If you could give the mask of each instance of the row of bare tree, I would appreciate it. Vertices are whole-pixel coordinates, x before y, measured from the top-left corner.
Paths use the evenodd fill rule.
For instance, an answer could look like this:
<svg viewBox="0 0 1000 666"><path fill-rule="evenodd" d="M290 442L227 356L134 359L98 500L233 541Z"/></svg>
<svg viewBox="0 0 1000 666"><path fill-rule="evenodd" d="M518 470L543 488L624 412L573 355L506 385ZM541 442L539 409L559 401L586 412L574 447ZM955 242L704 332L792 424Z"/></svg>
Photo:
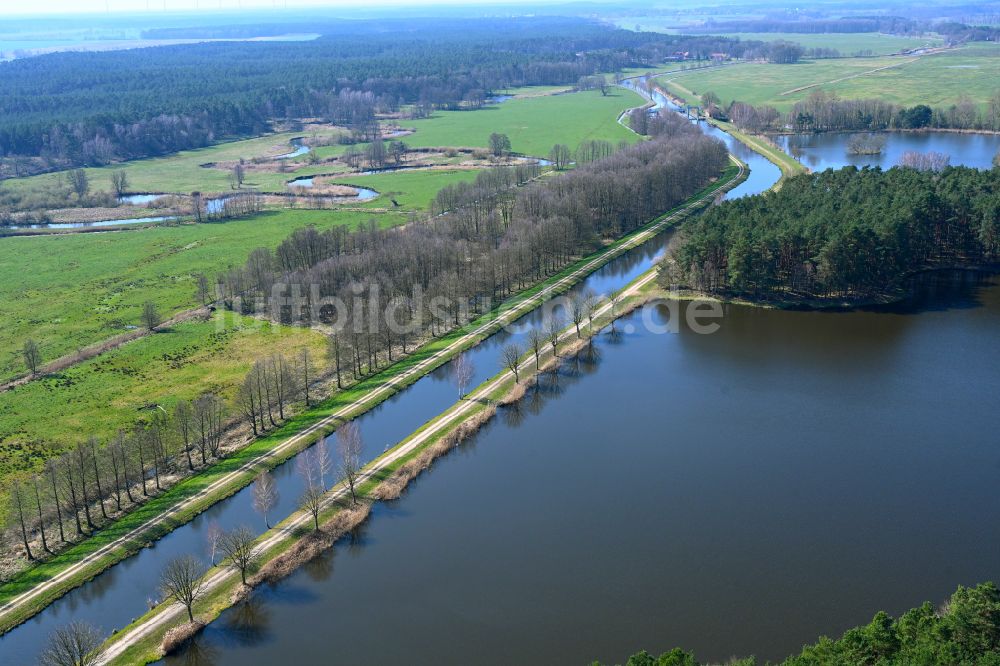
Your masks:
<svg viewBox="0 0 1000 666"><path fill-rule="evenodd" d="M719 174L726 164L726 151L720 142L706 137L682 119L668 115L656 122L664 128L654 140L621 148L558 177L529 182L537 167L496 168L483 173L474 183L445 188L434 201L433 215L400 228L380 229L371 225L352 232L338 226L322 232L309 228L296 231L274 251L264 247L254 251L245 265L219 276L224 305L245 312L263 312L283 322L318 321L334 325L338 332L331 357L338 369L360 374L377 369L382 361L391 362L397 349L405 349L412 339L424 334L437 335L458 326L502 299L554 273L613 238L629 232L684 200Z"/></svg>
<svg viewBox="0 0 1000 666"><path fill-rule="evenodd" d="M43 471L13 483L9 493L8 517L29 559L36 559L30 544L37 538L47 553L106 524L115 517L162 491L177 477L205 465L219 457L226 415L224 403L217 395L207 393L191 401L179 401L170 415L158 405L128 432L121 432L108 442L102 443L92 437L47 462Z"/></svg>
<svg viewBox="0 0 1000 666"><path fill-rule="evenodd" d="M279 354L256 361L240 386L232 409L218 396L209 392L189 401L181 400L168 412L158 404L150 407L147 415L132 428L103 443L92 437L59 456L48 460L43 471L13 483L8 494L8 537L15 536L30 560L41 556L31 544L40 542L43 552L50 554L106 524L169 487L173 483L222 457L225 430L234 415L245 417L255 436L281 424L293 402L312 403L311 386L316 380L316 369L307 348L293 362Z"/></svg>

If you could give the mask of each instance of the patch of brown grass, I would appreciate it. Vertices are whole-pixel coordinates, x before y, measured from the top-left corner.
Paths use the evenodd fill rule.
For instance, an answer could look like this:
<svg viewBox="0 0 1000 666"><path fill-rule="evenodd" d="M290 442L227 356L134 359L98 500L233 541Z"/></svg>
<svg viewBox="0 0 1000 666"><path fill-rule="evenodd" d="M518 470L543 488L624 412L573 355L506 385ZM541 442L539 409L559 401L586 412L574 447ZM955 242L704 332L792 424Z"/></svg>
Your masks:
<svg viewBox="0 0 1000 666"><path fill-rule="evenodd" d="M341 510L317 530L312 531L295 542L290 549L268 562L254 575L248 579L248 587L252 588L264 583L273 583L285 578L301 566L331 547L338 539L352 530L365 520L370 512L370 503L361 502L356 505ZM238 596L243 599L249 592L248 588L245 592L237 591L234 595L234 600Z"/></svg>
<svg viewBox="0 0 1000 666"><path fill-rule="evenodd" d="M161 653L165 656L171 654L198 633L206 626L204 622L195 621L186 623L170 629L166 633L161 644Z"/></svg>

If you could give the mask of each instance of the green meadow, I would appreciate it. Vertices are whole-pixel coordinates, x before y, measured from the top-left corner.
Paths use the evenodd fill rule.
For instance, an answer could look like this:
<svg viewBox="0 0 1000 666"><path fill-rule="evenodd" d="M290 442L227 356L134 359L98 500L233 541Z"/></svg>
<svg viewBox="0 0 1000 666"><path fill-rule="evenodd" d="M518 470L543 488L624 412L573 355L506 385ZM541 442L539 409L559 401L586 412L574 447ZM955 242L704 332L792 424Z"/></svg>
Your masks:
<svg viewBox="0 0 1000 666"><path fill-rule="evenodd" d="M407 144L416 147L432 146L487 147L490 133L496 132L505 133L510 137L513 151L527 155L545 157L554 144L561 143L574 148L582 141L594 139L634 141L636 136L617 123L617 117L623 110L643 104L642 98L635 93L610 87L608 96L602 96L599 91L587 91L569 94L518 98L474 111L455 111L437 112L430 118L404 122L405 126L417 129L414 134L403 139Z"/></svg>
<svg viewBox="0 0 1000 666"><path fill-rule="evenodd" d="M147 408L161 404L168 412L179 399L191 399L208 390L229 399L254 361L281 352L291 359L308 347L318 372L325 362L325 338L314 330L276 325L227 313L217 313L206 321L188 321L130 343L61 371L0 393L0 484L9 473L37 469L49 458L93 434L105 442L118 430L131 427Z"/></svg>
<svg viewBox="0 0 1000 666"><path fill-rule="evenodd" d="M299 199L293 208L270 210L250 218L203 224L182 223L103 233L68 233L0 238L0 317L6 324L0 334L0 380L24 373L21 346L30 337L38 342L45 362L125 332L138 325L143 302L153 301L165 318L198 305L195 288L200 274L213 278L227 267L242 264L255 247L275 247L295 229L310 225L322 230L337 225L355 226L372 220L383 226L405 223L414 211L426 210L439 188L476 177L477 169L449 167L450 158L439 167L366 175L338 171L341 165L308 164L300 157L283 172L249 171L246 183L281 192L288 180L305 175L330 174L328 181L373 189L381 194L373 200L331 209L311 209ZM318 332L285 327L220 327L216 314L211 321L188 321L0 394L0 482L10 471L30 469L77 439L92 434L105 438L134 422L143 406L165 404L212 389L228 397L254 359L280 350L293 351L309 344L320 360L324 341ZM487 147L490 132L508 133L516 152L544 157L555 142L575 147L586 139L635 140L635 136L617 123L619 112L642 103L640 96L614 88L606 97L595 91L559 95L563 88L516 89L517 98L476 111L437 112L430 118L400 123L416 131L404 140L413 147ZM308 136L309 132L288 132L89 171L93 190L109 189L112 169L126 168L132 191L177 192L229 190L228 171L203 167L204 163L282 154L294 136ZM35 188L61 186L62 173L7 181L4 187ZM320 150L334 154L344 147L331 145Z"/></svg>
<svg viewBox="0 0 1000 666"><path fill-rule="evenodd" d="M797 43L806 48L832 48L838 50L842 56L852 56L860 52L868 52L872 55L885 55L926 46L939 46L944 42L938 37L908 37L875 33L774 33L725 33L724 36L735 38L746 41L776 41L780 40Z"/></svg>
<svg viewBox="0 0 1000 666"><path fill-rule="evenodd" d="M217 273L231 265L242 264L253 249L263 246L275 248L294 229L312 224L321 229L339 225L355 226L372 218L383 225L405 222L404 215L322 210L282 210L224 223L159 226L120 232L60 234L37 236L0 238L0 317L6 325L0 330L0 376L6 379L23 371L20 348L27 337L37 340L46 361L123 332L138 323L143 302L152 300L164 316L196 306L196 277L203 273L213 280Z"/></svg>
<svg viewBox="0 0 1000 666"><path fill-rule="evenodd" d="M746 63L669 75L660 79L672 92L690 100L708 91L714 92L726 103L735 100L757 105L769 105L787 111L796 102L806 98L814 90L821 89L847 99L876 98L903 105L927 104L931 106L949 106L965 95L983 106L1000 87L996 74L1000 65L1000 45L977 43L959 49L918 57L853 58L813 60L790 65L778 64Z"/></svg>

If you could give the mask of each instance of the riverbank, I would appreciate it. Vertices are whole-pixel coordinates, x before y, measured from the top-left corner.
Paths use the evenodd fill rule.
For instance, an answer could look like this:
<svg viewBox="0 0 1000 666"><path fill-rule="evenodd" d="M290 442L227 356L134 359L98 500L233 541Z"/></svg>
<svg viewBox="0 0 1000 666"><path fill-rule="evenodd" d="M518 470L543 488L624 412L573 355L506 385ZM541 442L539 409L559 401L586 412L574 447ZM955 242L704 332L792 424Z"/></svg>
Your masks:
<svg viewBox="0 0 1000 666"><path fill-rule="evenodd" d="M708 205L721 187L730 187L746 175L742 167L732 167L717 181L681 206L509 301L467 328L435 341L380 373L363 381L359 385L292 419L284 426L210 469L181 483L115 525L5 586L3 590L7 603L0 611L4 630L15 626L43 608L54 599L197 515L213 504L250 483L262 469L272 468L311 444L316 436L328 434L343 420L353 418L390 397L460 352L478 343L507 323L529 312L549 297L559 294L610 260L639 245L692 211Z"/></svg>
<svg viewBox="0 0 1000 666"><path fill-rule="evenodd" d="M870 307L892 305L904 301L913 295L912 281L922 274L953 271L993 274L1000 272L1000 264L976 264L974 265L951 265L925 268L907 274L901 280L901 284L884 292L868 296L852 298L839 297L821 298L811 297L780 299L758 299L687 289L671 289L658 284L654 298L685 301L695 299L728 304L767 309L790 310L835 311L847 311Z"/></svg>

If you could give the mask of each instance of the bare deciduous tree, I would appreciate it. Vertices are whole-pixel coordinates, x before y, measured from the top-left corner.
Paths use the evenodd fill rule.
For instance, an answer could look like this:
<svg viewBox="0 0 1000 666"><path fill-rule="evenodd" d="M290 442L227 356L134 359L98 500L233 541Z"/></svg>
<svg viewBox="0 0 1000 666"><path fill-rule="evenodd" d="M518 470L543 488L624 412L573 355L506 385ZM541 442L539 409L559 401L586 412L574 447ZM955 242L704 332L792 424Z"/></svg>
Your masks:
<svg viewBox="0 0 1000 666"><path fill-rule="evenodd" d="M572 298L569 302L566 309L570 319L575 326L576 334L579 339L581 336L580 325L585 317L584 312L583 303L579 296Z"/></svg>
<svg viewBox="0 0 1000 666"><path fill-rule="evenodd" d="M312 360L309 348L303 348L300 354L299 368L301 372L301 389L306 407L311 406L310 388L312 379Z"/></svg>
<svg viewBox="0 0 1000 666"><path fill-rule="evenodd" d="M193 427L194 423L193 410L191 403L185 400L180 400L175 406L174 411L173 426L176 431L185 455L189 471L193 471L194 467L191 452L194 441L194 432Z"/></svg>
<svg viewBox="0 0 1000 666"><path fill-rule="evenodd" d="M187 611L190 622L194 623L193 605L200 597L204 590L203 576L206 569L196 557L185 555L170 560L165 567L161 575L160 584L161 591L167 599L172 599L184 605Z"/></svg>
<svg viewBox="0 0 1000 666"><path fill-rule="evenodd" d="M27 499L25 495L24 490L20 482L15 482L12 487L10 493L10 498L12 510L8 512L16 523L19 529L26 555L29 560L35 559L30 547L30 541L28 536L29 530L29 521L27 517Z"/></svg>
<svg viewBox="0 0 1000 666"><path fill-rule="evenodd" d="M319 527L318 517L321 509L324 493L318 486L312 485L308 485L300 498L299 503L300 509L307 511L312 515L314 524L314 529L318 531Z"/></svg>
<svg viewBox="0 0 1000 666"><path fill-rule="evenodd" d="M119 169L111 173L111 183L116 195L119 200L124 196L128 189L129 183L126 171Z"/></svg>
<svg viewBox="0 0 1000 666"><path fill-rule="evenodd" d="M459 399L463 398L474 376L475 370L471 359L463 352L453 361L452 370L452 378L458 389L459 395Z"/></svg>
<svg viewBox="0 0 1000 666"><path fill-rule="evenodd" d="M356 483L361 471L361 458L363 445L360 430L353 420L342 425L337 431L337 446L340 471L349 487L353 503L357 504L356 489Z"/></svg>
<svg viewBox="0 0 1000 666"><path fill-rule="evenodd" d="M264 517L266 527L270 529L268 514L277 504L279 497L278 489L273 476L269 471L263 471L255 480L252 491L253 501L253 508Z"/></svg>
<svg viewBox="0 0 1000 666"><path fill-rule="evenodd" d="M545 336L552 348L554 357L558 357L558 343L560 334L563 327L562 321L554 315L547 318L544 323Z"/></svg>
<svg viewBox="0 0 1000 666"><path fill-rule="evenodd" d="M197 297L203 305L207 305L210 299L210 285L207 277L203 272L197 275Z"/></svg>
<svg viewBox="0 0 1000 666"><path fill-rule="evenodd" d="M616 323L622 301L622 297L621 293L616 293L609 299L611 323L612 332L616 332Z"/></svg>
<svg viewBox="0 0 1000 666"><path fill-rule="evenodd" d="M214 520L207 525L205 536L207 548L212 566L216 566L216 557L223 534L221 527Z"/></svg>
<svg viewBox="0 0 1000 666"><path fill-rule="evenodd" d="M255 536L252 530L245 526L241 526L224 534L220 541L220 547L224 555L240 573L243 585L247 584L246 576L248 571L252 570L256 563L257 557L255 550Z"/></svg>
<svg viewBox="0 0 1000 666"><path fill-rule="evenodd" d="M43 666L92 666L99 663L102 653L101 647L103 642L103 638L97 628L85 622L72 622L69 624L55 629L49 637L47 644L39 658L39 663Z"/></svg>
<svg viewBox="0 0 1000 666"><path fill-rule="evenodd" d="M77 194L78 200L82 200L86 196L89 191L89 178L85 169L75 169L67 173L67 179L72 190Z"/></svg>
<svg viewBox="0 0 1000 666"><path fill-rule="evenodd" d="M543 331L537 328L531 328L526 335L526 340L529 347L532 351L535 359L536 371L540 369L540 354L546 342L546 337Z"/></svg>
<svg viewBox="0 0 1000 666"><path fill-rule="evenodd" d="M245 170L242 163L238 163L233 168L230 175L230 179L231 189L236 190L242 187L242 186L245 181Z"/></svg>
<svg viewBox="0 0 1000 666"><path fill-rule="evenodd" d="M556 144L550 149L549 156L549 160L556 170L563 170L568 166L571 158L571 152L568 146L561 144Z"/></svg>
<svg viewBox="0 0 1000 666"><path fill-rule="evenodd" d="M516 384L519 381L519 360L524 352L520 345L516 343L509 343L502 348L500 354L501 365L510 371L514 376Z"/></svg>
<svg viewBox="0 0 1000 666"><path fill-rule="evenodd" d="M330 473L333 468L333 461L330 454L328 442L326 436L321 436L313 446L311 451L312 463L314 465L321 487L325 489L327 487L325 479L326 475Z"/></svg>
<svg viewBox="0 0 1000 666"><path fill-rule="evenodd" d="M28 339L24 343L22 351L25 365L32 375L36 375L41 364L41 355L38 344L32 339Z"/></svg>

